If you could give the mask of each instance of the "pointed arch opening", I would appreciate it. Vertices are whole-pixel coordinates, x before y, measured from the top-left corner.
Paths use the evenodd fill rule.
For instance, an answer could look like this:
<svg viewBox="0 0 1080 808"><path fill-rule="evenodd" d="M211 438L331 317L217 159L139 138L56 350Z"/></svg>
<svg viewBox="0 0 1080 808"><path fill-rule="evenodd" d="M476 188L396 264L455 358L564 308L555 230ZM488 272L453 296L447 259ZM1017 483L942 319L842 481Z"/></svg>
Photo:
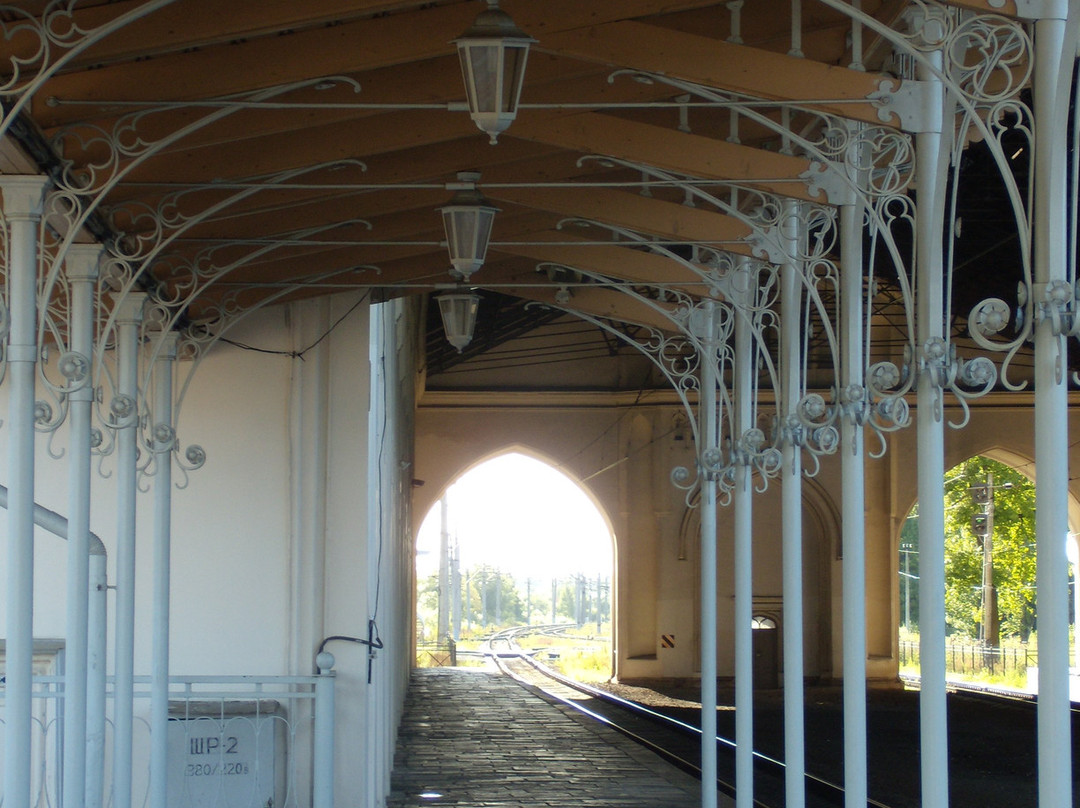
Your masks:
<svg viewBox="0 0 1080 808"><path fill-rule="evenodd" d="M553 663L587 678L608 679L612 673L615 538L610 519L586 487L540 455L517 445L484 457L460 471L424 517L416 537L416 636L418 665L483 664L484 641L500 630L524 625L535 630L523 644L541 649Z"/></svg>
<svg viewBox="0 0 1080 808"><path fill-rule="evenodd" d="M989 450L956 463L945 475L946 658L948 674L960 679L1024 690L1034 689L1027 672L1038 667L1037 649L1035 483L1030 473L1034 464L1022 457L1002 450ZM915 502L902 523L897 542L899 663L902 676L919 674L919 550L918 533L919 503ZM1076 593L1076 546L1070 548L1070 588ZM1070 530L1075 530L1078 502L1070 495ZM1075 544L1075 533L1070 533L1070 544Z"/></svg>

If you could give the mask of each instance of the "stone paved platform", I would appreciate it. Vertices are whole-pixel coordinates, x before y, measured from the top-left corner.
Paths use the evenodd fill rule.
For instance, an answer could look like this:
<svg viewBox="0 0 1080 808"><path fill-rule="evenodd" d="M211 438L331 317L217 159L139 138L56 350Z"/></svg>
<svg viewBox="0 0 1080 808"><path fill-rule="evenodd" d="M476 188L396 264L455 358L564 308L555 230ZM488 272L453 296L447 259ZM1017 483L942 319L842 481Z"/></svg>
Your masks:
<svg viewBox="0 0 1080 808"><path fill-rule="evenodd" d="M589 722L570 709L545 700L490 670L467 668L436 668L414 670L397 745L388 808L417 808L421 806L457 806L461 808L583 808L603 806L610 808L692 808L699 805L700 783L609 728Z"/></svg>

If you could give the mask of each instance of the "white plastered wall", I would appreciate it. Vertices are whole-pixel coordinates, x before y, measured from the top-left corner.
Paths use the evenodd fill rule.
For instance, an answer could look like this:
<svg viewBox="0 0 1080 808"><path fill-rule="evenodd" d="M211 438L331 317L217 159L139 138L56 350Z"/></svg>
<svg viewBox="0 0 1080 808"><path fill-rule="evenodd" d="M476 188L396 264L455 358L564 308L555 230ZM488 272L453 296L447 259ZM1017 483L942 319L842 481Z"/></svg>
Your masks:
<svg viewBox="0 0 1080 808"><path fill-rule="evenodd" d="M415 341L378 337L399 377L386 386L386 410L398 414L389 424L396 432L383 446L383 466L399 472L374 487L369 484L370 306L354 294L302 302L260 312L229 332L230 340L282 355L219 344L197 369L182 406L178 428L181 448L194 443L206 448L207 462L173 493L170 669L179 675L304 674L314 672L315 651L325 635L340 634L365 638L381 559L370 540L369 503L382 498L382 511L395 515L382 530L380 631L388 646L373 663L373 686L367 685L367 650L350 642L327 647L337 658L336 796L346 804L379 806L387 789L393 742L408 670L409 640L400 627L408 624L409 596L400 571L411 568L410 541L395 541L393 533L408 536L404 459L411 456L411 418ZM64 639L66 542L38 529L35 552L35 638ZM138 495L135 674L149 674L151 641L152 495L147 491ZM91 527L108 550L110 583L115 579L116 479L114 459L106 456L93 478ZM37 439L36 502L63 515L67 510L67 458L50 459L48 436ZM388 319L408 329L416 313L403 304L385 304L393 310ZM0 425L0 484L7 484L7 435ZM307 347L339 320L328 337L301 360L286 355ZM135 761L135 793L145 788L145 762ZM146 751L146 728L137 722L135 750ZM65 448L67 428L61 427L51 444L54 453ZM6 516L0 511L0 558L6 551ZM6 412L6 390L0 386L0 420ZM0 598L0 638L7 631ZM366 759L379 768L375 773L356 763ZM149 703L136 705L136 714L145 717ZM315 408L321 408L322 424L312 423ZM115 612L110 592L109 634ZM373 755L367 745L375 742L382 751ZM192 366L181 363L180 381Z"/></svg>

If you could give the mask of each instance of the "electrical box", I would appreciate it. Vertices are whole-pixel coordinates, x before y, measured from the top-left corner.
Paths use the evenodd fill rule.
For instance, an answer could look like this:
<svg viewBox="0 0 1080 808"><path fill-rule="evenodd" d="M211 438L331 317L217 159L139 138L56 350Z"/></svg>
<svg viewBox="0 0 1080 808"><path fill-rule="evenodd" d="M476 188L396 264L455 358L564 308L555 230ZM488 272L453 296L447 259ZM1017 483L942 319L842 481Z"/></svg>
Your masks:
<svg viewBox="0 0 1080 808"><path fill-rule="evenodd" d="M272 808L283 804L285 735L286 718L276 700L179 701L171 704L168 726L168 808Z"/></svg>

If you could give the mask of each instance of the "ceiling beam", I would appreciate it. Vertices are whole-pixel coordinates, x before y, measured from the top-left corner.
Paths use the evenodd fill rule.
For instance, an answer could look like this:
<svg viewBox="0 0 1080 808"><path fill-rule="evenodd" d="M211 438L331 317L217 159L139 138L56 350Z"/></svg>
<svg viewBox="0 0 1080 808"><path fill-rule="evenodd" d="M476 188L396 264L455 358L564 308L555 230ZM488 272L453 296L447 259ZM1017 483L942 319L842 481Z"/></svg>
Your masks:
<svg viewBox="0 0 1080 808"><path fill-rule="evenodd" d="M568 308L597 317L625 323L649 326L665 332L674 332L678 330L676 323L660 312L637 299L615 289L578 287L572 290L572 297L569 303L558 308ZM499 287L500 293L555 306L558 305L555 299L558 289L530 287ZM677 307L671 304L657 303L660 308L668 311L674 316Z"/></svg>
<svg viewBox="0 0 1080 808"><path fill-rule="evenodd" d="M826 201L813 195L799 177L811 169L811 162L804 158L780 154L669 128L637 122L598 113L574 113L543 114L527 110L522 112L506 135L573 149L583 154L599 154L621 159L692 177L754 186L773 193L806 201Z"/></svg>
<svg viewBox="0 0 1080 808"><path fill-rule="evenodd" d="M414 21L429 11L420 0L304 0L263 0L253 3L222 3L218 0L187 0L166 7L121 29L85 51L76 62L97 64L248 39L301 28L312 28L330 23L348 23L381 14L406 17ZM589 10L595 23L650 14L677 12L714 5L716 0L693 0L681 2L651 2L643 0L591 0ZM522 0L504 0L502 6L523 27L535 36L543 36L565 24L560 18L580 4L563 0L548 0L540 7ZM76 25L85 30L99 26L141 5L141 0L124 0L78 10L73 14ZM475 4L462 3L448 7L439 23L454 22L454 27L439 31L443 41L464 30L477 14Z"/></svg>
<svg viewBox="0 0 1080 808"><path fill-rule="evenodd" d="M370 117L360 129L351 122L339 123L224 145L214 149L199 149L163 154L147 160L128 175L130 181L159 181L198 184L276 174L280 172L351 159L359 159L419 146L432 146L444 141L467 138L476 142L484 138L467 115L425 111L405 111Z"/></svg>
<svg viewBox="0 0 1080 808"><path fill-rule="evenodd" d="M590 244L588 240L565 231L548 231L528 234L517 240L537 242L532 244L492 246L489 251L528 258L538 263L553 263L631 282L646 284L668 284L684 290L705 291L707 285L700 275L676 261L654 252L649 252L627 246ZM472 280L482 285L484 281L481 269ZM702 274L708 271L702 266ZM583 242L579 245L571 242Z"/></svg>
<svg viewBox="0 0 1080 808"><path fill-rule="evenodd" d="M751 228L736 218L700 208L693 207L635 193L601 188L562 189L558 188L494 188L484 192L491 201L510 202L567 216L593 220L668 239L684 239L689 243L708 243L727 242L720 249L750 256L753 248L744 241L752 235Z"/></svg>
<svg viewBox="0 0 1080 808"><path fill-rule="evenodd" d="M67 99L184 100L244 93L318 77L355 73L454 53L452 39L471 25L478 12L474 3L455 3L333 25L290 31L290 24L282 22L283 35L263 36L244 40L213 38L218 44L200 48L197 41L179 42L174 27L165 26L155 45L124 51L127 56L150 55L153 60L120 62L95 69L67 72L54 78L38 93L42 100L50 96ZM565 30L644 15L715 5L715 0L687 0L658 3L653 0L597 0L585 4L577 0L547 0L543 3L513 2L504 6L524 31L541 38ZM95 58L102 62L118 57L106 50L110 37L103 40ZM217 20L216 9L206 12L208 20ZM258 15L261 4L253 3L250 14ZM163 49L173 51L160 56L153 54ZM154 17L148 17L145 25L152 25ZM181 7L191 14L187 1Z"/></svg>
<svg viewBox="0 0 1080 808"><path fill-rule="evenodd" d="M835 115L879 125L878 109L865 100L868 95L880 89L879 84L885 77L895 84L895 79L787 55L628 20L560 33L545 39L538 47L550 52L616 67L636 69L748 96L810 106ZM822 104L807 103L822 99L859 101L864 103Z"/></svg>
<svg viewBox="0 0 1080 808"><path fill-rule="evenodd" d="M262 0L256 3L222 3L218 0L186 0L170 4L150 15L140 18L88 48L79 56L76 64L98 64L136 58L159 53L211 46L297 28L307 28L394 11L416 5L415 0L306 0L302 4L292 0ZM83 30L97 28L142 5L144 0L123 0L76 10L73 14L74 21Z"/></svg>

